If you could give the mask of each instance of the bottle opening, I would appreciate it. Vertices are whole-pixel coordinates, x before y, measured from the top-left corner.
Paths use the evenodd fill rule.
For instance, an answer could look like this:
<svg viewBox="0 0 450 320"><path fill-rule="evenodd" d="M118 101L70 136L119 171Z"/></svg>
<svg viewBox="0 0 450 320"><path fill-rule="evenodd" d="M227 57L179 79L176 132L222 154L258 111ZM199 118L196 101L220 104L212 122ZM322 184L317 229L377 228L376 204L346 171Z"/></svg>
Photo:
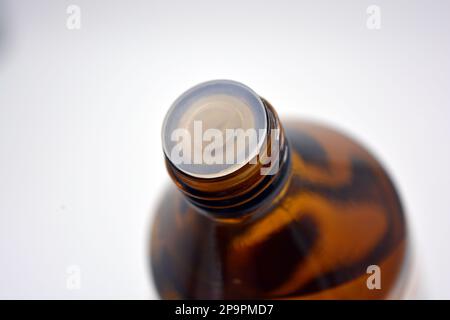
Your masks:
<svg viewBox="0 0 450 320"><path fill-rule="evenodd" d="M268 128L268 122L266 110L263 101L253 90L238 82L227 80L214 80L197 85L184 93L173 103L164 120L162 131L162 138L164 153L171 163L178 169L191 176L201 178L215 178L225 176L239 169L246 164L256 162L257 156L266 140Z"/></svg>

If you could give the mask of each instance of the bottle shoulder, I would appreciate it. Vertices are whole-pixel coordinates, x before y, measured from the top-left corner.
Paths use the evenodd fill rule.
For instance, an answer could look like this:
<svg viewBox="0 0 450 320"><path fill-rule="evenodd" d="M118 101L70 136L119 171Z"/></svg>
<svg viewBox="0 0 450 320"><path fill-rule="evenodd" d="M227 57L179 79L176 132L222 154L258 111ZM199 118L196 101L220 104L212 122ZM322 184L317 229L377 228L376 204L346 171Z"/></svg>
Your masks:
<svg viewBox="0 0 450 320"><path fill-rule="evenodd" d="M167 297L173 293L182 297L202 298L266 298L289 297L373 298L386 296L400 271L405 251L406 239L406 229L403 209L395 188L382 166L371 153L350 137L326 126L305 121L286 121L283 125L290 149L291 165L288 182L281 196L257 218L237 223L226 223L208 217L197 210L174 188L169 189L163 198L157 213L152 236L152 262L154 275L161 295ZM386 277L384 291L368 291L366 285L366 269L372 265L381 266ZM183 281L168 281L176 275L184 275ZM196 274L204 280L195 281L191 278ZM189 288L195 284L195 291Z"/></svg>

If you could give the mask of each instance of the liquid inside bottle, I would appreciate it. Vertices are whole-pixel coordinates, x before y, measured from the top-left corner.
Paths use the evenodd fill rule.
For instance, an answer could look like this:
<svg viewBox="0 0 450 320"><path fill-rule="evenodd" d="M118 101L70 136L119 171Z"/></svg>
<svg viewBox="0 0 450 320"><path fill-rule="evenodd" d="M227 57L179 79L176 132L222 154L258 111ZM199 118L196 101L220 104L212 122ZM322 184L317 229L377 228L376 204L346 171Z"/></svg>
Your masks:
<svg viewBox="0 0 450 320"><path fill-rule="evenodd" d="M150 251L150 258L153 277L159 295L166 299L374 299L401 298L408 248L406 222L400 199L388 175L378 161L362 146L347 136L331 128L311 122L288 119L280 121L273 107L249 88L239 83L225 80L217 80L201 84L185 92L173 105L166 117L163 127L163 148L168 172L174 182L162 198L153 224Z"/></svg>

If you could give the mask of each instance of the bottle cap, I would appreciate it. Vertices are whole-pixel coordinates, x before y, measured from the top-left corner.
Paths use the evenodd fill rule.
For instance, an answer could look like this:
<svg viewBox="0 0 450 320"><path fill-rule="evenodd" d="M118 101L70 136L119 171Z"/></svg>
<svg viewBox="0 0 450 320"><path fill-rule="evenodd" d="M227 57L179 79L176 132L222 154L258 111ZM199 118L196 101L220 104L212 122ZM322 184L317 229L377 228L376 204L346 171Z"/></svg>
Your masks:
<svg viewBox="0 0 450 320"><path fill-rule="evenodd" d="M256 157L265 140L267 129L267 116L264 104L261 99L253 90L238 82L227 80L215 80L199 84L182 94L173 104L166 115L162 129L162 136L163 148L166 156L175 167L189 175L200 178L215 178L227 175L237 170Z"/></svg>

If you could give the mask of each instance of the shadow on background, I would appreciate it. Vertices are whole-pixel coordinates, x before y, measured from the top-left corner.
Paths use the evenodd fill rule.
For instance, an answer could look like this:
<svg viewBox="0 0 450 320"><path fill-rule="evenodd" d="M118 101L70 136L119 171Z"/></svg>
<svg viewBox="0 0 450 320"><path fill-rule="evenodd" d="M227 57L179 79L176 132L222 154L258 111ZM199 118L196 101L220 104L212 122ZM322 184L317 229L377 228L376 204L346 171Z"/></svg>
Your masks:
<svg viewBox="0 0 450 320"><path fill-rule="evenodd" d="M0 65L2 64L5 59L7 49L8 45L8 36L7 38L8 32L8 28L6 19L7 15L6 13L7 9L4 1L0 1Z"/></svg>

